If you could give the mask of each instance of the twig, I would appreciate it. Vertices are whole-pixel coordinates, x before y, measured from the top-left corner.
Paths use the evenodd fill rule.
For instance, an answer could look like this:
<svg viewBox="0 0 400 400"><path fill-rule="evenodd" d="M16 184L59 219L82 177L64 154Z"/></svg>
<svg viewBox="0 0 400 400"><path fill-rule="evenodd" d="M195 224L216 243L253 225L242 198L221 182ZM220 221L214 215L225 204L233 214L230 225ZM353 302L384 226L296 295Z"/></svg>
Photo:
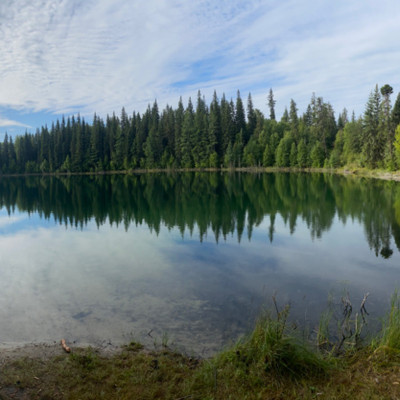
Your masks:
<svg viewBox="0 0 400 400"><path fill-rule="evenodd" d="M278 322L280 318L280 313L278 307L276 299L276 297L275 293L272 297L272 298L275 308L277 314Z"/></svg>
<svg viewBox="0 0 400 400"><path fill-rule="evenodd" d="M352 310L352 306L351 302L349 298L349 294L347 292L346 297L342 297L342 300L341 298L344 307L343 312L343 314L345 318L349 318L351 316Z"/></svg>
<svg viewBox="0 0 400 400"><path fill-rule="evenodd" d="M367 315L369 315L369 314L366 309L365 306L366 301L369 295L369 292L368 292L365 294L360 306L360 313L362 317L364 323L366 323L365 317L365 313Z"/></svg>
<svg viewBox="0 0 400 400"><path fill-rule="evenodd" d="M153 338L151 334L153 330L152 328L147 334L149 337Z"/></svg>

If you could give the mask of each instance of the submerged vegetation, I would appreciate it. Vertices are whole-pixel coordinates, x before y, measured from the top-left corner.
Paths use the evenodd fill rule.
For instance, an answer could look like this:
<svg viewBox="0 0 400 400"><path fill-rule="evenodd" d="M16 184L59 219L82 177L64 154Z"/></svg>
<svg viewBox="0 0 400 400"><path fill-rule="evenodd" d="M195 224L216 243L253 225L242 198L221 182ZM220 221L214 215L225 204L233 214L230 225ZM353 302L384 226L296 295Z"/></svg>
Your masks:
<svg viewBox="0 0 400 400"><path fill-rule="evenodd" d="M350 117L346 108L336 118L332 106L321 98L313 95L305 112L299 116L295 101L291 99L289 111L286 109L280 121L275 120L275 99L271 89L268 98L269 118L253 106L251 94L248 95L246 112L239 91L235 101L226 99L224 94L220 101L215 92L209 107L199 90L195 106L190 99L185 108L181 98L176 109L168 106L160 112L156 101L142 114L134 111L130 116L123 108L120 116L107 116L106 121L95 114L91 125L79 116L58 120L50 127L44 126L34 134L26 133L13 139L6 134L0 146L0 173L6 174L66 172L70 173L112 171L138 169L168 169L260 167L272 166L298 168L340 167L346 165L353 167L382 168L389 170L400 169L400 92L392 108L390 97L393 92L392 86L385 85L371 92L363 115L357 118L354 114Z"/></svg>
<svg viewBox="0 0 400 400"><path fill-rule="evenodd" d="M318 343L313 345L288 319L289 307L278 310L274 317L268 312L260 318L251 333L234 345L210 359L202 360L175 353L164 343L162 349L151 351L134 342L127 345L119 353L107 357L92 349L76 349L70 354L65 353L45 360L41 358L27 358L11 359L3 363L0 378L0 395L6 398L26 398L133 399L312 399L318 398L327 399L394 399L400 395L400 303L399 296L396 292L392 298L391 310L380 334L375 339L357 347L352 344L356 331L346 337L346 345L325 347ZM357 318L350 320L348 299L343 298L344 321L355 323ZM338 325L338 330L343 333L343 326ZM360 310L366 305L363 299Z"/></svg>

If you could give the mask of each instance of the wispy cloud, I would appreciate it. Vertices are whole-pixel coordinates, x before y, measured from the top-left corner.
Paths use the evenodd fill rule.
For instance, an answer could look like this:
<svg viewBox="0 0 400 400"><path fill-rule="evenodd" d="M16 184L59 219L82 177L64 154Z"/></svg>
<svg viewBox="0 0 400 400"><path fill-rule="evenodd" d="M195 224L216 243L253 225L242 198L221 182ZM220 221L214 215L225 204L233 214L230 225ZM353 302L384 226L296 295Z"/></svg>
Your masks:
<svg viewBox="0 0 400 400"><path fill-rule="evenodd" d="M0 117L0 127L17 127L32 128L31 126L14 120L9 119L5 119Z"/></svg>
<svg viewBox="0 0 400 400"><path fill-rule="evenodd" d="M331 103L338 112L344 107L362 112L369 93L376 84L390 83L397 93L400 89L400 47L397 42L400 35L400 3L396 0L383 0L379 3L368 0L326 2L296 1L225 0L217 2L206 0L191 2L176 0L161 2L157 0L138 1L108 0L89 1L67 0L43 0L36 2L25 0L5 0L0 4L0 33L3 38L0 44L0 105L26 110L60 113L80 112L84 114L119 112L122 106L141 111L157 97L162 106L167 103L176 104L179 97L194 96L199 88L210 99L213 89L233 97L239 88L244 96L251 90L256 106L266 112L266 97L270 86L274 89L279 113L292 97L301 110L305 108L313 91Z"/></svg>

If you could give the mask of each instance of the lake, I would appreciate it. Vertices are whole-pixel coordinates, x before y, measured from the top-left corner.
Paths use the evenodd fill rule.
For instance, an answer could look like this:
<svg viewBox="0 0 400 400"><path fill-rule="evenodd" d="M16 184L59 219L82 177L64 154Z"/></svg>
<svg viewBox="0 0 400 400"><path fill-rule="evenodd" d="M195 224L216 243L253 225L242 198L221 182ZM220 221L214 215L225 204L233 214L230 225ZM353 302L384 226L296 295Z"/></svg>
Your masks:
<svg viewBox="0 0 400 400"><path fill-rule="evenodd" d="M292 321L312 332L317 325L321 314L330 305L339 309L340 297L347 291L356 311L366 291L370 293L366 306L372 326L387 312L392 294L400 282L400 183L324 174L287 173L155 173L135 175L52 177L13 177L0 179L0 345L58 341L62 338L75 345L93 345L122 344L134 339L152 346L165 342L185 352L207 356L227 345L249 330L263 308L273 308L271 298L275 295L279 308L290 302Z"/></svg>

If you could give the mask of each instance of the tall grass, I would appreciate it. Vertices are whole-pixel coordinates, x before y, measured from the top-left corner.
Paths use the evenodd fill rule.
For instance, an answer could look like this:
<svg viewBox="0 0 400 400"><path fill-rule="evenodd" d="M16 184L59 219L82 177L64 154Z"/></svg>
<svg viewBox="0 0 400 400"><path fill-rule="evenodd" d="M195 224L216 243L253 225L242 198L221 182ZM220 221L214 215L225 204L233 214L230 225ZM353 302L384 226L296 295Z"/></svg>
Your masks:
<svg viewBox="0 0 400 400"><path fill-rule="evenodd" d="M282 311L278 312L276 317L272 317L268 312L259 318L252 332L230 349L218 355L211 361L212 367L220 373L235 375L237 377L260 382L272 377L277 378L292 378L297 379L325 374L332 365L329 359L323 356L314 348L297 334L295 328L287 323L290 308L286 306Z"/></svg>
<svg viewBox="0 0 400 400"><path fill-rule="evenodd" d="M383 350L384 352L389 354L400 355L400 296L399 291L396 290L391 298L391 308L389 313L385 319L383 323L382 334L380 339L375 342L375 347L377 347L377 350Z"/></svg>

